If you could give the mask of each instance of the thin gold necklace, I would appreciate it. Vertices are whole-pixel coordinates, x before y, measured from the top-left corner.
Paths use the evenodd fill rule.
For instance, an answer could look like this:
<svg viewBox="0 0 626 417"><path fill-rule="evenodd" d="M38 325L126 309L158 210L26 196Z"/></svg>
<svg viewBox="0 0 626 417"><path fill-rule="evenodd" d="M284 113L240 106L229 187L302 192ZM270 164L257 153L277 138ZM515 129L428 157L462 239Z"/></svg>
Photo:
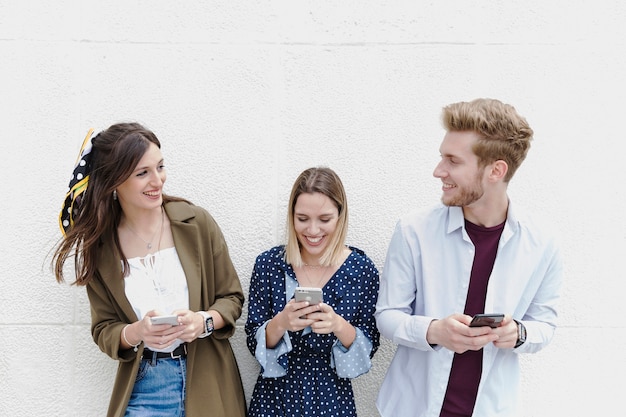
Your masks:
<svg viewBox="0 0 626 417"><path fill-rule="evenodd" d="M324 270L321 275L319 279L315 284L315 286L321 288L321 286L320 285L325 278L326 277L329 266L317 265L309 265L305 263L302 269L304 269L303 270L306 276L307 280L311 285L314 281L311 279L307 270L307 267L315 269L319 269L323 268Z"/></svg>
<svg viewBox="0 0 626 417"><path fill-rule="evenodd" d="M152 242L155 238L157 234L161 229L162 232L163 224L163 218L164 216L163 209L161 206L161 213L162 213L160 225L156 230L149 242L144 240L137 232L136 233L127 221L126 225L130 231L146 244L146 249L149 250L152 248Z"/></svg>

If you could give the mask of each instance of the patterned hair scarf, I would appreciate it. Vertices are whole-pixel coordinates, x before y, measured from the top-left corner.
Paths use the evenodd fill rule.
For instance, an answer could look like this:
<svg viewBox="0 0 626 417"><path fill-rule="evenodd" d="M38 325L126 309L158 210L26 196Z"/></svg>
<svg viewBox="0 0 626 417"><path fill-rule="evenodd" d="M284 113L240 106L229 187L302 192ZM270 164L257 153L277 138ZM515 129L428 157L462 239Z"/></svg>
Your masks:
<svg viewBox="0 0 626 417"><path fill-rule="evenodd" d="M78 158L76 162L63 205L59 215L59 224L62 234L65 236L74 223L74 218L81 203L81 196L86 190L88 185L89 175L91 171L92 148L94 128L90 128L82 144Z"/></svg>

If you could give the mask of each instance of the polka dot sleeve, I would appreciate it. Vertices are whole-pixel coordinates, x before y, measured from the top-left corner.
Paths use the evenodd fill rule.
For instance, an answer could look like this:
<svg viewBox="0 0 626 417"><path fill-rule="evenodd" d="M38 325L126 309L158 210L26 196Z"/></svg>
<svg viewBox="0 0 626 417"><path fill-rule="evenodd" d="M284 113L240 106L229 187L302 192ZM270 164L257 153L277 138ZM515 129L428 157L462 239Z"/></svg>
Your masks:
<svg viewBox="0 0 626 417"><path fill-rule="evenodd" d="M286 370L279 360L280 357L292 351L293 347L289 336L289 332L285 332L280 342L272 349L266 347L266 334L265 330L269 320L256 332L257 348L256 346L255 357L259 362L262 368L262 376L271 378L280 377L286 375ZM286 297L285 302L292 298L295 292L296 282L286 277Z"/></svg>
<svg viewBox="0 0 626 417"><path fill-rule="evenodd" d="M265 330L269 321L258 329L256 336L257 342L255 357L261 366L262 368L262 376L272 378L284 376L286 375L286 369L279 363L278 359L283 355L293 350L293 348L287 332L283 337L279 343L274 348L270 349L266 347L266 334Z"/></svg>
<svg viewBox="0 0 626 417"><path fill-rule="evenodd" d="M356 328L356 338L348 350L337 340L333 347L331 361L331 366L335 368L338 376L344 378L355 378L369 371L372 365L370 358L371 351L373 346L371 341L367 338L359 328Z"/></svg>

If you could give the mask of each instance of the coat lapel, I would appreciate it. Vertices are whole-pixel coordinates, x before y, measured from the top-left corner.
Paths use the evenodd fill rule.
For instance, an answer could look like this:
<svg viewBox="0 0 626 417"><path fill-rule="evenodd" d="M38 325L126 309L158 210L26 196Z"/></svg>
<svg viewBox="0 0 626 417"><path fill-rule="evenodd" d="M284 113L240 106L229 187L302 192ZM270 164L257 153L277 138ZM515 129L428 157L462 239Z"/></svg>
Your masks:
<svg viewBox="0 0 626 417"><path fill-rule="evenodd" d="M110 242L101 246L102 254L102 261L99 268L102 278L110 292L112 297L117 303L125 315L125 319L130 323L139 320L132 306L126 297L124 280L122 277L122 267L120 258L114 252L114 244Z"/></svg>
<svg viewBox="0 0 626 417"><path fill-rule="evenodd" d="M189 309L193 311L197 311L201 309L201 266L200 262L203 257L200 252L201 244L199 240L199 231L197 225L187 223L189 219L194 217L193 211L185 204L167 204L165 208L171 224L171 228L176 249L181 263L187 279L189 298Z"/></svg>

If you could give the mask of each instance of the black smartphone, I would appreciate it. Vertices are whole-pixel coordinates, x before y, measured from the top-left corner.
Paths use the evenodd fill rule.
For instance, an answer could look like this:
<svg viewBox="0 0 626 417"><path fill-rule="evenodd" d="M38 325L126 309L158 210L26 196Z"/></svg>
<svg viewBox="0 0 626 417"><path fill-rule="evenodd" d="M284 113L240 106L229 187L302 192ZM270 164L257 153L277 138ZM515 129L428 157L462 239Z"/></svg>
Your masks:
<svg viewBox="0 0 626 417"><path fill-rule="evenodd" d="M498 314L476 314L473 318L469 326L472 327L479 327L488 326L492 328L497 328L500 324L504 318L504 314Z"/></svg>

